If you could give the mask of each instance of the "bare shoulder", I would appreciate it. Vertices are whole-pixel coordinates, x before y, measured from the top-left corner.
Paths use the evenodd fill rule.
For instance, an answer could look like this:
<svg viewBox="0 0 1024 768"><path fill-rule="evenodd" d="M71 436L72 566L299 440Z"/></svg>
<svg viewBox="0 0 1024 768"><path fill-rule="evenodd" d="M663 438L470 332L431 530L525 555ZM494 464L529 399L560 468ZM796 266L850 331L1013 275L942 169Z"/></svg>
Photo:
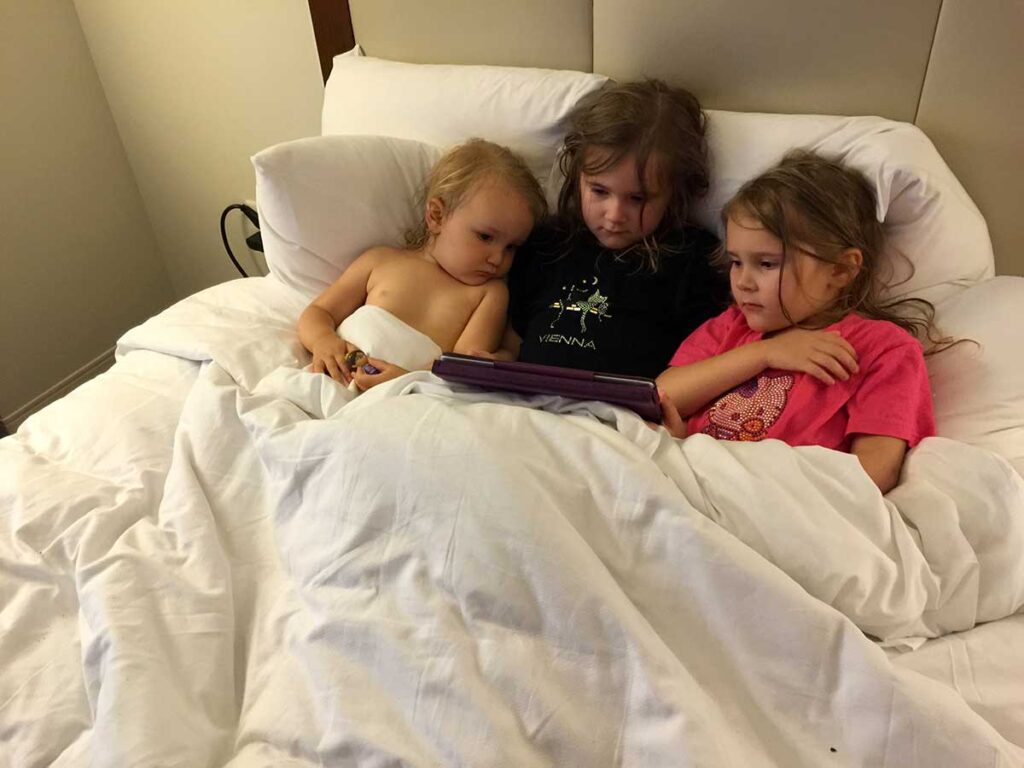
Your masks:
<svg viewBox="0 0 1024 768"><path fill-rule="evenodd" d="M373 265L377 265L403 258L408 256L409 252L403 249L386 246L376 246L368 249L361 254L357 260Z"/></svg>
<svg viewBox="0 0 1024 768"><path fill-rule="evenodd" d="M383 279L387 280L396 273L400 274L408 260L410 252L403 249L386 246L375 246L363 252L355 261L350 268L357 272L366 276L371 282Z"/></svg>

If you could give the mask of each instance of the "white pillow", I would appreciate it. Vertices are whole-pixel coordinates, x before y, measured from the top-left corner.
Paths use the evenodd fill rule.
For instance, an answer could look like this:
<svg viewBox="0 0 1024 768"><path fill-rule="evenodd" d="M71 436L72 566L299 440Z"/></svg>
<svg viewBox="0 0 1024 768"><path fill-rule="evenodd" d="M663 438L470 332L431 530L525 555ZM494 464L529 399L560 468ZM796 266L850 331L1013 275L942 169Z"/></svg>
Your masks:
<svg viewBox="0 0 1024 768"><path fill-rule="evenodd" d="M326 136L301 139L272 146L251 157L256 173L256 197L266 260L272 275L311 298L330 285L353 260L370 247L381 245L401 246L405 231L416 225L423 213L418 207L418 199L427 174L442 153L438 148L420 142L376 136Z"/></svg>
<svg viewBox="0 0 1024 768"><path fill-rule="evenodd" d="M1000 276L963 290L939 304L936 309L940 332L961 339L969 339L977 343L965 343L926 358L933 387L937 430L939 434L990 450L1005 457L1024 475L1024 360L1020 352L1021 346L1020 331L1024 326L1024 278Z"/></svg>
<svg viewBox="0 0 1024 768"><path fill-rule="evenodd" d="M709 110L708 136L713 168L711 190L696 214L700 223L721 235L720 210L742 183L777 163L788 150L798 146L838 158L863 172L875 187L878 200L877 218L884 222L890 245L906 255L914 265L914 276L893 289L892 296L911 294L937 300L956 291L956 286L974 283L994 275L994 257L984 218L926 136L914 125L873 117L847 117L743 113ZM894 281L907 277L905 268L894 275ZM890 259L895 268L907 263L899 259Z"/></svg>
<svg viewBox="0 0 1024 768"><path fill-rule="evenodd" d="M538 179L545 183L563 137L565 117L581 97L601 87L609 78L584 72L491 66L413 64L360 56L358 48L336 57L325 90L322 123L322 134L374 134L416 140L446 148L476 136L507 146L521 154Z"/></svg>

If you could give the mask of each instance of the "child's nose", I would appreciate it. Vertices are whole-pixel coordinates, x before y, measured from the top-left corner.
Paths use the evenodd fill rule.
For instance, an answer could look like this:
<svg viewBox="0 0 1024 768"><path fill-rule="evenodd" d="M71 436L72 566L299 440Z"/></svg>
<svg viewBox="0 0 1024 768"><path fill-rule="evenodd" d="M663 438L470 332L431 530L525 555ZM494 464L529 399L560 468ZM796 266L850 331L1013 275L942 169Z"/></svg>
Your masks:
<svg viewBox="0 0 1024 768"><path fill-rule="evenodd" d="M620 222L625 220L625 207L622 201L613 198L609 200L606 210L606 218L612 221Z"/></svg>
<svg viewBox="0 0 1024 768"><path fill-rule="evenodd" d="M751 271L742 267L736 268L735 279L736 286L744 290L751 290L756 286Z"/></svg>

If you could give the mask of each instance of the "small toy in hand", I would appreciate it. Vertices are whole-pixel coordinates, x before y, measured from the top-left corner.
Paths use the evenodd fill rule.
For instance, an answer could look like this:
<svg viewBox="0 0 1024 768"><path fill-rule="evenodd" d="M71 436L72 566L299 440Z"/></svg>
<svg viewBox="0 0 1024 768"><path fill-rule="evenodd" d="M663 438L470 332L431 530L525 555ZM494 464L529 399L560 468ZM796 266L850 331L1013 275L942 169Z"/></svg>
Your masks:
<svg viewBox="0 0 1024 768"><path fill-rule="evenodd" d="M368 362L367 356L361 350L354 350L345 355L345 361L350 369L361 367L364 373L371 375L380 373L380 370Z"/></svg>

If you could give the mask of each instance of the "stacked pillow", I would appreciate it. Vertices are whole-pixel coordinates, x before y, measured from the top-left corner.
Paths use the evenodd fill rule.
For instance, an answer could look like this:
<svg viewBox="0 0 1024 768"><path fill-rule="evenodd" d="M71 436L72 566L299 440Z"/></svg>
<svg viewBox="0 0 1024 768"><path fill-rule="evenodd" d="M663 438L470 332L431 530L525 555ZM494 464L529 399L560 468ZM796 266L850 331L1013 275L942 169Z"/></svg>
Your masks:
<svg viewBox="0 0 1024 768"><path fill-rule="evenodd" d="M256 195L265 256L272 275L312 299L335 280L344 268L368 248L379 245L401 246L404 233L416 225L422 213L416 204L427 173L441 155L441 149L420 142L376 136L326 136L301 139L270 147L251 158L256 172Z"/></svg>
<svg viewBox="0 0 1024 768"><path fill-rule="evenodd" d="M590 73L490 66L418 65L364 57L358 47L336 58L324 93L323 136L274 146L253 157L257 183L257 196L267 262L272 274L310 297L331 283L344 268L370 245L400 244L404 233L422 213L416 209L425 174L444 149L476 136L508 146L522 155L538 179L547 180L563 135L566 116L581 97L601 87L608 78Z"/></svg>
<svg viewBox="0 0 1024 768"><path fill-rule="evenodd" d="M324 135L372 134L415 140L446 148L472 137L480 137L507 146L520 154L540 181L546 180L565 131L565 118L581 97L600 88L609 78L591 73L514 67L410 64L362 56L359 48L336 57L326 86L321 128Z"/></svg>
<svg viewBox="0 0 1024 768"><path fill-rule="evenodd" d="M894 252L889 261L896 273L884 282L894 286L892 296L926 294L935 301L956 292L955 288L991 277L994 273L994 258L987 227L981 214L924 133L914 125L875 117L850 117L803 115L784 115L709 111L709 145L712 157L712 188L697 215L703 224L722 233L718 219L721 208L741 184L777 163L787 151L797 146L839 159L864 173L876 190L878 219L884 222L889 246ZM896 257L897 251L907 258Z"/></svg>

